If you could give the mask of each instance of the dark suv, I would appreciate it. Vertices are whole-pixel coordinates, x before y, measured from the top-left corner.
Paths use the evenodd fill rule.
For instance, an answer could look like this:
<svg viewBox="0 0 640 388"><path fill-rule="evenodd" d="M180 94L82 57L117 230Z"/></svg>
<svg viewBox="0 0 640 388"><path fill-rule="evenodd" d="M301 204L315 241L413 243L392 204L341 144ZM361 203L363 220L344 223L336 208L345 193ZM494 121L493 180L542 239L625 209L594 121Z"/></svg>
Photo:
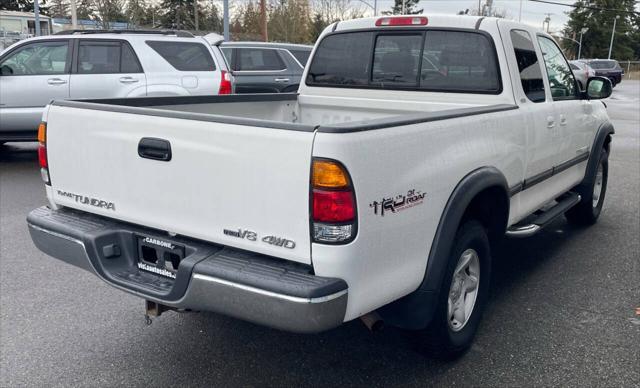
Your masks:
<svg viewBox="0 0 640 388"><path fill-rule="evenodd" d="M313 46L290 44L255 42L224 42L221 48L234 75L236 93L262 93L293 92L297 91L304 68L312 50Z"/></svg>
<svg viewBox="0 0 640 388"><path fill-rule="evenodd" d="M602 76L610 79L612 84L614 87L621 82L624 74L624 71L616 60L592 59L590 60L584 60L589 66L595 70L597 76Z"/></svg>

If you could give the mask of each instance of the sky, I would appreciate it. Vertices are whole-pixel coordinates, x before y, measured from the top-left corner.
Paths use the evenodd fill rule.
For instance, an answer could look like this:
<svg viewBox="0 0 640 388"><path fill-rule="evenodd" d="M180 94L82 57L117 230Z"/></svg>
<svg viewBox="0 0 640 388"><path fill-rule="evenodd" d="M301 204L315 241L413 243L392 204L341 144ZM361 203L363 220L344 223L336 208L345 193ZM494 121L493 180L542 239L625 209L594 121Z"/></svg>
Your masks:
<svg viewBox="0 0 640 388"><path fill-rule="evenodd" d="M494 0L494 8L500 11L504 10L508 19L518 20L520 16L520 4L522 4L521 22L540 28L548 12L551 19L549 29L551 33L561 31L568 20L567 13L573 8L564 6L542 3L526 0ZM418 7L423 8L426 15L433 14L456 14L460 11L465 9L474 10L478 10L478 0L420 0ZM359 6L366 16L373 16L372 9L361 2L365 2L372 5L374 0L352 0L354 6ZM377 0L378 8L379 12L390 9L394 5L394 0ZM552 0L555 2L571 5L575 3L575 0ZM240 3L247 2L251 0L229 0L232 2L236 1ZM636 7L640 12L640 2L638 2ZM485 0L480 0L483 5ZM313 0L309 1L313 4Z"/></svg>

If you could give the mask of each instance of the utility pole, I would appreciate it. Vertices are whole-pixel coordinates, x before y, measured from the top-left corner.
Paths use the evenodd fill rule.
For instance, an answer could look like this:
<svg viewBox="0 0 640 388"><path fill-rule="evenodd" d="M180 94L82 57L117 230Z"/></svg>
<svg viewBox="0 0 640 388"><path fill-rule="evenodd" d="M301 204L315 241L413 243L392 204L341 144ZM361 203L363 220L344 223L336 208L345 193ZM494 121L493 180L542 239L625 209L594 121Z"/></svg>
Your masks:
<svg viewBox="0 0 640 388"><path fill-rule="evenodd" d="M260 0L261 20L261 26L262 38L264 42L268 41L267 17L266 12L266 0Z"/></svg>
<svg viewBox="0 0 640 388"><path fill-rule="evenodd" d="M615 33L616 25L617 20L621 17L618 15L615 16L611 37L609 51L608 55L608 59L611 59L611 56Z"/></svg>
<svg viewBox="0 0 640 388"><path fill-rule="evenodd" d="M194 0L194 18L195 30L198 31L199 29L199 27L198 2L197 0Z"/></svg>
<svg viewBox="0 0 640 388"><path fill-rule="evenodd" d="M77 29L77 13L76 0L70 0L70 6L71 10L70 11L71 13L72 29Z"/></svg>
<svg viewBox="0 0 640 388"><path fill-rule="evenodd" d="M41 35L39 11L39 4L38 0L34 0L35 28L35 33L36 37Z"/></svg>
<svg viewBox="0 0 640 388"><path fill-rule="evenodd" d="M545 13L546 16L543 22L542 27L544 31L545 29L545 23L546 25L546 31L548 34L550 25L551 17L552 13Z"/></svg>
<svg viewBox="0 0 640 388"><path fill-rule="evenodd" d="M581 58L581 52L582 44L583 34L587 32L588 30L588 28L582 28L580 32L579 48L577 60Z"/></svg>
<svg viewBox="0 0 640 388"><path fill-rule="evenodd" d="M482 11L481 0L478 0L478 16L482 16Z"/></svg>
<svg viewBox="0 0 640 388"><path fill-rule="evenodd" d="M229 29L229 0L223 0L223 33L225 41L229 41L230 40Z"/></svg>
<svg viewBox="0 0 640 388"><path fill-rule="evenodd" d="M405 0L402 0L402 10L401 14L403 14L404 16L405 12Z"/></svg>
<svg viewBox="0 0 640 388"><path fill-rule="evenodd" d="M524 0L520 0L519 5L519 16L518 21L521 22L522 13L523 1Z"/></svg>

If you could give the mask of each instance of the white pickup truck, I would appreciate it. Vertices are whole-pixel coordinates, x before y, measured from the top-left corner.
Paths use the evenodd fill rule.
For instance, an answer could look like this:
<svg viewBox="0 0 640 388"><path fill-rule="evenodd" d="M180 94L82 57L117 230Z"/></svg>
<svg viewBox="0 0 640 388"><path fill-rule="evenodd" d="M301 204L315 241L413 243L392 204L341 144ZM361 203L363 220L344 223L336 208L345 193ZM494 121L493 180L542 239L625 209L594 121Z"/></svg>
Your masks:
<svg viewBox="0 0 640 388"><path fill-rule="evenodd" d="M505 234L518 237L531 235L560 215L583 226L595 222L601 210L607 183L607 160L613 129L601 99L612 94L609 80L593 76L582 93L557 43L548 35L521 24L495 18L418 15L371 18L335 23L326 29L317 42L297 94L161 97L51 102L39 130L39 154L49 205L33 210L26 219L35 245L47 254L87 270L113 286L145 299L148 314L157 315L167 309L211 311L292 332L320 332L361 317L372 328L383 323L408 330L427 349L438 355L458 355L471 345L487 298L491 265L491 250Z"/></svg>

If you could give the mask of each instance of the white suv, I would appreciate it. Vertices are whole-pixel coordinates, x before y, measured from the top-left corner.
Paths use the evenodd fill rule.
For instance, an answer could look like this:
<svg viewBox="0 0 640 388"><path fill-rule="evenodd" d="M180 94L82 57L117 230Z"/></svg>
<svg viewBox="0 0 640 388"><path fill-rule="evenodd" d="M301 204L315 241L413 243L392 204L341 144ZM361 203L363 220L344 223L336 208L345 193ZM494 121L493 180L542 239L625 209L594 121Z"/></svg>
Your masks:
<svg viewBox="0 0 640 388"><path fill-rule="evenodd" d="M223 39L214 33L202 38L186 32L175 31L71 31L50 36L27 39L10 46L0 54L0 141L30 141L36 139L36 131L44 106L54 99L81 99L153 96L178 96L228 94L233 92L232 77L218 45Z"/></svg>

